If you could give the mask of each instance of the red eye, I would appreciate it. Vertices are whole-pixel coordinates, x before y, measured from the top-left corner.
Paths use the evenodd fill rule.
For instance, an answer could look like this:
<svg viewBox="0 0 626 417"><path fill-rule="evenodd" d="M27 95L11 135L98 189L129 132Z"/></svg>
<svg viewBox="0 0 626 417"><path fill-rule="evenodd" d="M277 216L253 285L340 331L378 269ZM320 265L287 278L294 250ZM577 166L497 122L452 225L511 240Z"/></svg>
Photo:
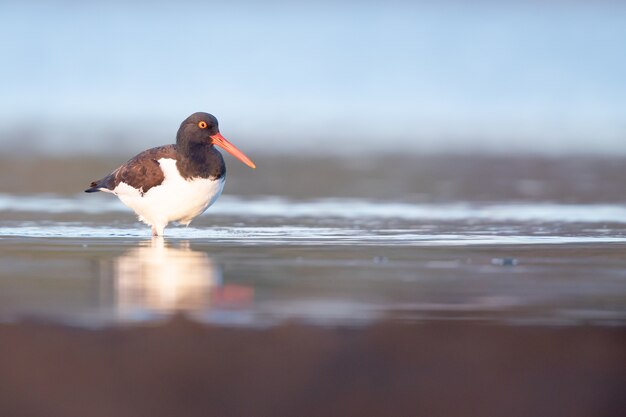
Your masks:
<svg viewBox="0 0 626 417"><path fill-rule="evenodd" d="M202 129L208 128L207 127L207 123L204 121L200 121L198 124L198 126Z"/></svg>

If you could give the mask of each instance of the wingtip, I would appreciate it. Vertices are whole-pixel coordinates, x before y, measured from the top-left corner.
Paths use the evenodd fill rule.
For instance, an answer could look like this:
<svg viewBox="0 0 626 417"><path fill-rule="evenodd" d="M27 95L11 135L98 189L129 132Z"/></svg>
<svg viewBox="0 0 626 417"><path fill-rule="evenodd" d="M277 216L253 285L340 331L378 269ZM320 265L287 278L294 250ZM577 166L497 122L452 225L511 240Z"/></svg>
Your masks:
<svg viewBox="0 0 626 417"><path fill-rule="evenodd" d="M97 192L99 191L98 182L96 181L92 181L90 184L90 188L89 188L83 191L86 193L90 193Z"/></svg>

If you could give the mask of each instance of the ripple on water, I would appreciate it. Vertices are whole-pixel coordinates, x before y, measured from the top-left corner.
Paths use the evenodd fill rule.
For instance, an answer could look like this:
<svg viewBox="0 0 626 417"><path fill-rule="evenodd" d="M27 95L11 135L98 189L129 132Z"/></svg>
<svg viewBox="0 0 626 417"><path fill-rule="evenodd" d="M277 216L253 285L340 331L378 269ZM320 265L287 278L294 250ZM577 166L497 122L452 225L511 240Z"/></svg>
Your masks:
<svg viewBox="0 0 626 417"><path fill-rule="evenodd" d="M444 232L439 233L431 229L429 233L417 232L407 229L393 229L331 228L288 226L266 227L209 227L205 228L172 226L166 229L166 238L204 240L219 243L271 245L289 244L294 245L322 245L326 244L360 246L426 246L443 245L452 246L475 245L509 245L597 243L626 243L626 236L590 235L569 236L538 234L519 234L520 230L507 230L505 226L498 230L489 229L477 234L475 227L472 233L465 234ZM148 227L131 225L123 228L103 225L95 226L57 223L47 224L41 225L26 225L0 226L0 236L10 237L69 238L107 238L112 237L138 239L149 237L150 231Z"/></svg>
<svg viewBox="0 0 626 417"><path fill-rule="evenodd" d="M224 196L189 228L169 226L165 231L168 238L193 239L204 239L216 242L269 245L280 244L393 245L398 246L445 245L539 244L599 243L626 242L626 207L606 204L574 205L545 203L477 204L456 203L444 204L417 204L356 199L322 199L306 201L274 197L264 198L244 198ZM135 239L149 236L149 228L131 220L129 209L110 196L73 196L39 195L21 196L0 194L0 236L96 238L118 237Z"/></svg>
<svg viewBox="0 0 626 417"><path fill-rule="evenodd" d="M218 202L208 210L214 215L241 217L326 218L358 219L362 218L448 221L471 220L529 222L549 222L626 223L626 206L611 204L502 203L488 204L471 204L462 202L439 204L411 203L361 199L339 199L291 200L279 197L253 198L242 198L234 196L222 196ZM0 212L73 213L98 214L121 212L128 212L128 208L111 196L94 196L20 195L0 194Z"/></svg>

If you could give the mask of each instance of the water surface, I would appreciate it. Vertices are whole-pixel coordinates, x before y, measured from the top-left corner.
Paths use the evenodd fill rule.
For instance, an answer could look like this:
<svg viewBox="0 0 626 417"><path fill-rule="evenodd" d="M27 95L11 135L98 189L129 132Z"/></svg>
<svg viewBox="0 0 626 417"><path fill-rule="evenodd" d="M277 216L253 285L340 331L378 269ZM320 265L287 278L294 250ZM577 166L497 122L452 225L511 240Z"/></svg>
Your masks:
<svg viewBox="0 0 626 417"><path fill-rule="evenodd" d="M0 320L9 321L30 318L58 320L90 326L160 320L180 311L202 321L233 325L268 325L293 320L327 324L359 324L384 319L411 321L446 319L500 321L511 323L574 324L588 323L623 324L626 319L626 207L616 195L623 183L615 181L617 168L585 161L573 172L569 161L556 163L541 175L529 172L524 183L507 180L508 170L499 177L484 172L481 162L461 168L459 178L467 187L441 185L443 173L436 163L419 176L405 166L379 175L376 165L367 169L344 164L332 167L335 185L320 180L315 191L304 197L296 188L268 186L265 195L248 191L252 180L235 171L233 192L227 193L190 227L168 226L165 238L151 239L149 228L137 221L130 211L112 196L65 192L63 186L42 194L35 182L25 182L19 191L0 192ZM355 195L354 190L341 197L334 192L336 184L352 179L355 189L365 189L383 176L396 178L394 190ZM393 192L410 189L412 181L424 181L425 195ZM319 165L303 160L296 175L313 174ZM270 182L283 176L275 166L267 169ZM579 178L586 178L598 187L582 186ZM477 195L478 183L487 190L482 198ZM525 165L542 165L541 161L524 161ZM365 174L353 177L356 169Z"/></svg>

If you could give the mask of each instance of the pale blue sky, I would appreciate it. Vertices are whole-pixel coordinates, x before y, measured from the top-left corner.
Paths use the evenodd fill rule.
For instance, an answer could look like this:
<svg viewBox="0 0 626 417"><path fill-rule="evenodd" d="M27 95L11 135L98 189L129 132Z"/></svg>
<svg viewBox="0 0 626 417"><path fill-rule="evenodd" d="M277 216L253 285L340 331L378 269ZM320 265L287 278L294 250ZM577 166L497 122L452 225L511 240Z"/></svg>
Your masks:
<svg viewBox="0 0 626 417"><path fill-rule="evenodd" d="M226 137L248 148L295 150L321 145L345 150L399 149L426 150L510 150L626 153L626 6L619 2L555 1L546 6L540 1L426 2L272 2L111 2L86 5L82 2L0 2L0 139L11 144L23 131L36 140L28 145L47 151L65 152L71 144L88 153L117 146L132 150L171 141L181 120L194 111L209 111L217 116Z"/></svg>

